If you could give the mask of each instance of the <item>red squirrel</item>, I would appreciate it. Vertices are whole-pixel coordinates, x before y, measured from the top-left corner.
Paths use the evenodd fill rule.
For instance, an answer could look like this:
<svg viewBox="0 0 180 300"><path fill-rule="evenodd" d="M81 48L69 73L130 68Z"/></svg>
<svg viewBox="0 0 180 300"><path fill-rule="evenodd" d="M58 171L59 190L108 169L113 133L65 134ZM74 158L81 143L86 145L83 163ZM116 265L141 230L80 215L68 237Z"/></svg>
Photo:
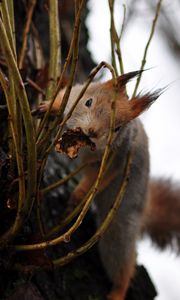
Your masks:
<svg viewBox="0 0 180 300"><path fill-rule="evenodd" d="M120 207L107 231L99 242L99 248L101 259L107 274L113 283L113 289L106 299L121 300L125 299L126 294L130 281L134 274L136 259L136 241L142 232L146 232L161 246L165 246L175 238L180 249L180 222L178 216L180 216L180 191L174 191L171 185L168 181L151 181L149 178L149 163L148 140L142 124L138 117L142 113L159 97L161 91L136 96L129 100L126 91L126 85L129 80L139 74L138 70L117 77L118 91L116 102L115 124L111 149L115 154L112 164L99 187L99 191L94 200L97 207L97 222L101 223L112 205L123 178L123 172L128 151L133 147L133 157L130 176L126 191ZM79 155L82 162L91 162L85 169L83 176L79 183L71 195L71 201L79 202L89 190L93 184L97 176L103 152L106 145L109 129L111 110L111 104L113 96L113 80L109 80L103 83L91 83L83 96L80 100L67 123L68 128L79 128L96 144L96 150L93 152L86 148L81 150ZM70 95L64 114L68 113L82 88L82 85L75 85L72 89ZM52 113L58 112L65 89L63 89L57 96L51 109ZM46 111L49 104L45 102L38 107L40 112Z"/></svg>

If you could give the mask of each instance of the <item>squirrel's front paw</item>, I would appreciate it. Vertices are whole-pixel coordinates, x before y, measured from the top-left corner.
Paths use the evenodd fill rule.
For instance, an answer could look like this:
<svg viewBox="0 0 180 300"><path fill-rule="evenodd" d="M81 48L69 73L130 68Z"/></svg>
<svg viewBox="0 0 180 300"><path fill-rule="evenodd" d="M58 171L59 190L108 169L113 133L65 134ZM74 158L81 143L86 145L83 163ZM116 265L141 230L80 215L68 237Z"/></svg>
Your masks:
<svg viewBox="0 0 180 300"><path fill-rule="evenodd" d="M38 107L38 109L41 113L45 113L48 109L49 107L49 103L50 105L49 101L44 101L40 103Z"/></svg>
<svg viewBox="0 0 180 300"><path fill-rule="evenodd" d="M41 102L35 109L31 111L31 114L34 116L40 116L42 115L48 110L49 106L49 101L43 101L45 102Z"/></svg>

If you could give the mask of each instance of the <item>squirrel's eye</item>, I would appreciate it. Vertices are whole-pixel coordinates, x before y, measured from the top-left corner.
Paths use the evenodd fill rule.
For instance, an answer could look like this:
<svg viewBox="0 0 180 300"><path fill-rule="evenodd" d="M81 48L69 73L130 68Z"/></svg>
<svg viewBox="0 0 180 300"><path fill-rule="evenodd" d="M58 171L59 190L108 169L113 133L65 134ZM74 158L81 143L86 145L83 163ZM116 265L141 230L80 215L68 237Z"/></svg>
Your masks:
<svg viewBox="0 0 180 300"><path fill-rule="evenodd" d="M93 99L91 98L89 99L85 102L85 106L89 107L87 108L91 107Z"/></svg>

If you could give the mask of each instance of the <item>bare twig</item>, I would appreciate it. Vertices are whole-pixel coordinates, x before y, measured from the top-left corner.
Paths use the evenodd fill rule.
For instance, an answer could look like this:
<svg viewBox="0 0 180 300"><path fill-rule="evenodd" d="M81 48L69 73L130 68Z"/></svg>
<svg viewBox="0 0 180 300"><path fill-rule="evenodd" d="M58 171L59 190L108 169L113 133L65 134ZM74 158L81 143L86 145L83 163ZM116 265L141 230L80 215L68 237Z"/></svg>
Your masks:
<svg viewBox="0 0 180 300"><path fill-rule="evenodd" d="M42 193L45 194L49 192L54 189L55 189L60 186L67 182L67 181L76 175L86 166L87 166L88 163L86 163L80 166L74 171L69 174L64 178L46 187L41 190Z"/></svg>
<svg viewBox="0 0 180 300"><path fill-rule="evenodd" d="M130 150L127 156L127 159L125 168L124 173L123 180L120 186L119 192L117 194L116 198L112 207L109 211L105 219L97 230L95 234L83 245L77 249L74 250L68 253L66 256L53 260L52 263L54 267L58 267L63 266L69 263L74 259L81 255L90 249L101 237L105 232L111 223L116 213L120 206L126 190L129 179L131 169L132 159L132 151ZM18 270L23 271L30 272L38 270L43 268L40 266L25 266L25 267L19 264L16 264L15 267ZM49 266L44 266L44 268L49 268Z"/></svg>
<svg viewBox="0 0 180 300"><path fill-rule="evenodd" d="M32 33L34 45L34 52L36 67L36 69L43 69L45 65L45 60L43 50L40 39L39 33L36 27L33 22L33 20L31 25L32 29Z"/></svg>
<svg viewBox="0 0 180 300"><path fill-rule="evenodd" d="M114 6L115 0L109 0L109 5L111 20L110 32L111 44L111 50L112 64L114 67L116 71L116 75L118 75L118 69L116 63L116 58L115 54L117 54L118 59L119 63L119 66L121 74L124 74L124 67L123 63L121 47L120 45L123 32L125 24L126 11L126 7L127 6L123 5L124 10L122 26L121 27L121 31L119 37L118 35L115 24L114 17Z"/></svg>
<svg viewBox="0 0 180 300"><path fill-rule="evenodd" d="M78 50L79 31L80 25L82 12L84 5L84 0L82 0L78 11L75 20L74 29L68 54L64 64L63 68L57 87L55 94L52 98L52 100L50 103L48 110L45 115L38 129L37 136L37 141L39 142L41 135L43 129L46 123L55 99L62 85L63 79L67 70L67 68L71 60L74 49L76 48L76 53ZM49 130L48 136L52 132L59 122L59 118L60 120L65 108L70 92L72 85L72 84L74 77L73 72L75 73L75 67L71 68L71 78L68 83L67 90L63 98L58 118L53 124ZM75 66L77 62L75 59L74 62L74 66Z"/></svg>
<svg viewBox="0 0 180 300"><path fill-rule="evenodd" d="M115 70L116 74L117 77L118 73L116 62L115 49L115 40L119 39L118 38L117 33L115 28L114 19L114 0L108 0L109 4L110 14L111 18L110 29L111 48L111 54L112 64Z"/></svg>
<svg viewBox="0 0 180 300"><path fill-rule="evenodd" d="M66 216L65 217L61 222L61 223L57 225L48 231L48 233L46 233L45 237L48 238L53 235L58 233L59 232L77 216L87 199L92 191L94 187L95 186L92 186L86 195L78 205L74 208L72 212ZM117 169L117 172L115 172L110 176L109 176L107 181L106 179L105 185L103 182L103 185L98 188L97 194L101 192L118 176L119 171ZM112 162L111 160L112 156L114 159L113 155L108 158L110 158L108 162L106 164L106 169L104 173L104 177L105 176Z"/></svg>
<svg viewBox="0 0 180 300"><path fill-rule="evenodd" d="M121 39L123 34L125 24L126 16L126 7L127 6L123 5L124 12L123 16L123 20L121 28L121 30L118 40L116 42L116 47L117 47L116 51L118 58L120 70L121 74L124 74L124 66L122 56L121 45L120 47L121 43Z"/></svg>
<svg viewBox="0 0 180 300"><path fill-rule="evenodd" d="M26 199L21 199L22 203L19 203L19 207L17 215L14 223L10 229L2 236L1 241L2 244L6 243L15 236L15 235L20 228L24 220L27 216L29 214L35 193L36 187L36 154L35 135L32 118L26 93L22 79L18 70L17 66L6 32L6 30L1 18L0 19L0 37L1 45L8 67L8 68L12 75L15 83L16 93L20 106L23 118L27 143L27 170L28 168L27 177L27 189L26 202L23 201ZM24 174L20 174L20 176L24 176Z"/></svg>
<svg viewBox="0 0 180 300"><path fill-rule="evenodd" d="M57 70L59 55L59 48L56 46L60 46L59 35L59 31L58 8L58 2L57 0L55 4L50 2L50 27L53 32L55 24L58 29L56 31L55 36L50 38L51 45L52 44L50 48L52 52L51 55L52 56L54 52L55 59L53 60L51 56L52 62L50 65L49 73L50 74L48 75L53 77L49 79L56 80L51 82L50 83L50 84L45 97L49 97L53 98L53 95L55 91L55 86L59 72L58 68ZM75 36L74 42L73 57L71 68L70 78L67 87L65 95L68 101L68 99L72 85L75 76L75 72L77 63L77 59L79 47L80 22L80 18L82 10L84 4L84 0L82 0L81 3L79 18L79 21L77 29L77 33ZM38 155L42 160L42 162L38 173L39 187L40 185L41 179L43 174L44 166L46 162L47 158L47 151L44 156L44 153L49 142L48 139L49 139L50 131L52 131L56 128L57 124L57 117L48 131L47 127L45 133L44 131L44 136L43 143L39 144L38 145ZM42 130L38 131L40 135L39 140L43 134L43 133L42 129L43 129L42 123L41 124L41 126ZM38 216L39 221L40 219L40 203L38 203L38 210L39 208ZM75 1L75 5L76 3L78 1ZM50 32L51 36L52 36L52 33ZM46 123L47 122L43 121L41 121ZM42 226L39 227L42 228Z"/></svg>
<svg viewBox="0 0 180 300"><path fill-rule="evenodd" d="M60 57L61 59L60 53L61 51L60 46L61 48L60 38L59 21L58 4L58 0L51 1L49 0L49 27L50 47L50 58L49 69L48 80L48 84L46 92L46 100L51 100L54 94L56 88L57 82L57 80L59 76L61 67L60 62Z"/></svg>
<svg viewBox="0 0 180 300"><path fill-rule="evenodd" d="M31 0L30 6L27 11L27 18L23 33L22 46L21 51L20 49L19 61L18 66L19 64L19 69L23 69L24 61L27 49L27 45L28 35L29 33L32 20L32 18L34 10L36 4L36 0Z"/></svg>
<svg viewBox="0 0 180 300"><path fill-rule="evenodd" d="M7 0L8 9L10 20L12 32L14 42L14 46L16 50L16 42L15 29L14 14L14 0L9 0L8 2ZM16 54L16 51L15 52Z"/></svg>
<svg viewBox="0 0 180 300"><path fill-rule="evenodd" d="M163 0L159 0L157 4L156 9L154 20L153 19L150 35L145 48L143 57L140 69L141 71L143 70L146 63L146 59L149 47L155 31L155 29L159 15L161 7L162 1ZM133 94L132 98L133 97L135 97L137 93L138 88L141 80L142 74L142 72L140 72L140 74L138 78L137 79Z"/></svg>
<svg viewBox="0 0 180 300"><path fill-rule="evenodd" d="M16 233L16 229L21 225L19 222L19 216L22 209L25 196L25 184L24 169L23 164L22 155L19 143L18 142L18 133L16 123L14 117L14 112L11 104L12 102L11 93L8 85L4 75L0 69L0 81L4 91L6 98L9 115L9 119L11 132L15 151L18 170L18 174L19 180L18 179L19 185L19 191L18 206L18 210L16 219L14 224L14 228L12 228L12 230L5 234L5 241L2 237L0 240L0 243L4 244L6 242Z"/></svg>
<svg viewBox="0 0 180 300"><path fill-rule="evenodd" d="M30 86L31 86L41 94L44 96L45 96L45 93L43 89L35 82L31 79L29 78L26 79L26 80ZM33 115L33 112L32 113Z"/></svg>
<svg viewBox="0 0 180 300"><path fill-rule="evenodd" d="M2 14L2 18L5 25L6 30L10 45L15 58L16 60L16 52L15 41L14 30L15 30L14 26L14 22L13 5L12 0L8 1L3 1L0 5L1 12ZM19 120L20 116L18 115L17 114L17 106L15 89L14 84L13 77L10 70L9 71L9 81L10 95L8 91L8 94L12 100L10 101L9 102L9 109L11 112L11 117L13 118L14 122L14 127L19 125L21 123L16 120L20 121ZM15 160L15 155L16 155L14 150L13 139L11 136L11 126L9 123L9 154L12 159L11 162L11 166L13 169L13 165ZM17 139L19 139L19 145L21 145L21 136L17 136ZM20 147L19 149L19 154L20 152ZM18 131L18 130L19 129L15 130Z"/></svg>
<svg viewBox="0 0 180 300"><path fill-rule="evenodd" d="M121 183L120 189L117 195L113 205L111 209L109 211L105 219L101 225L99 227L94 235L83 245L79 248L71 252L70 252L65 256L55 260L52 262L55 267L63 266L63 265L67 264L77 257L81 255L87 251L100 239L107 229L111 223L116 213L120 206L126 190L129 179L131 167L132 159L132 154L133 153L129 152L127 158L122 185Z"/></svg>
<svg viewBox="0 0 180 300"><path fill-rule="evenodd" d="M5 25L6 30L10 45L14 55L15 58L16 56L15 42L14 33L14 21L12 11L12 5L11 8L11 14L10 16L9 11L10 1L8 5L7 1L3 0L1 4L0 5L2 16L3 22Z"/></svg>

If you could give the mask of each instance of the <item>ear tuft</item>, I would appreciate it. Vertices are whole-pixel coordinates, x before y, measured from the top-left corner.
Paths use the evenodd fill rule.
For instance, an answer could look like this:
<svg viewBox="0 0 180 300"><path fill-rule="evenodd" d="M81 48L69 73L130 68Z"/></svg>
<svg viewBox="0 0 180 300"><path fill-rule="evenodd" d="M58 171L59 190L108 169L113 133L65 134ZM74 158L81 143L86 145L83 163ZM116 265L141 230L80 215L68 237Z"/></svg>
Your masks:
<svg viewBox="0 0 180 300"><path fill-rule="evenodd" d="M122 75L117 78L118 84L118 85L120 88L125 86L128 82L129 81L135 77L139 76L141 73L145 71L146 70L137 70L139 71L135 71L127 73L126 73Z"/></svg>
<svg viewBox="0 0 180 300"><path fill-rule="evenodd" d="M149 93L142 95L140 94L133 98L129 101L129 121L137 117L152 105L157 98L163 93L163 89L160 89L153 92L154 93Z"/></svg>
<svg viewBox="0 0 180 300"><path fill-rule="evenodd" d="M119 90L123 89L128 82L129 81L135 77L140 75L141 73L145 71L146 70L138 70L140 71L135 71L131 72L121 75L118 77L117 76L117 81ZM103 88L106 89L112 90L113 88L114 83L112 79L107 81L103 84Z"/></svg>

